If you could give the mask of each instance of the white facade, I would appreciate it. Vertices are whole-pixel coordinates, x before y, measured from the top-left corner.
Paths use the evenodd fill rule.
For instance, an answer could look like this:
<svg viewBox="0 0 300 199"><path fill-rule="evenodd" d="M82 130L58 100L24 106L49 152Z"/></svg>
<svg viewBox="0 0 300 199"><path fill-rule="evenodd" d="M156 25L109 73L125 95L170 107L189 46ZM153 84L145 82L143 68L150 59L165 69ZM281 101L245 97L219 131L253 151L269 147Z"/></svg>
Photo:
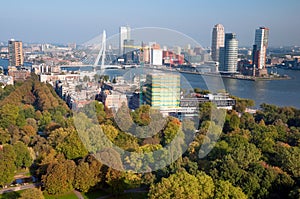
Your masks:
<svg viewBox="0 0 300 199"><path fill-rule="evenodd" d="M224 38L225 34L224 27L222 24L218 24L213 28L212 37L211 55L213 61L219 61L219 52L221 47L224 47Z"/></svg>
<svg viewBox="0 0 300 199"><path fill-rule="evenodd" d="M131 28L128 26L121 26L120 29L120 33L119 33L120 38L119 43L120 41L119 45L120 55L124 54L123 53L124 47L124 40L130 40Z"/></svg>
<svg viewBox="0 0 300 199"><path fill-rule="evenodd" d="M160 66L164 64L162 63L163 57L163 53L161 49L152 49L151 52L151 63L152 65L156 65Z"/></svg>
<svg viewBox="0 0 300 199"><path fill-rule="evenodd" d="M0 82L4 85L14 85L14 80L12 76L8 76L4 75L1 74L0 77Z"/></svg>
<svg viewBox="0 0 300 199"><path fill-rule="evenodd" d="M262 27L258 28L260 29L256 29L255 36L255 44L257 48L256 50L258 51L258 56L257 65L258 69L262 69L265 68L266 62L266 52L268 44L268 39L269 29Z"/></svg>

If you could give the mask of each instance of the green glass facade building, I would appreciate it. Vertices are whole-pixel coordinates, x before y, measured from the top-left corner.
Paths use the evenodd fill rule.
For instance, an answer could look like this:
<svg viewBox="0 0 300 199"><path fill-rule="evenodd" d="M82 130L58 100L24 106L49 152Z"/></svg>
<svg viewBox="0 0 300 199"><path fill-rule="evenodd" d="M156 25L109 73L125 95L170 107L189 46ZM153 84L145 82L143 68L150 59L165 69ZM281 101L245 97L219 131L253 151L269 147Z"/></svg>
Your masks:
<svg viewBox="0 0 300 199"><path fill-rule="evenodd" d="M180 103L180 75L176 74L162 73L159 73L155 74L148 74L146 77L146 85L147 83L146 92L146 103L152 107L157 108L178 108Z"/></svg>

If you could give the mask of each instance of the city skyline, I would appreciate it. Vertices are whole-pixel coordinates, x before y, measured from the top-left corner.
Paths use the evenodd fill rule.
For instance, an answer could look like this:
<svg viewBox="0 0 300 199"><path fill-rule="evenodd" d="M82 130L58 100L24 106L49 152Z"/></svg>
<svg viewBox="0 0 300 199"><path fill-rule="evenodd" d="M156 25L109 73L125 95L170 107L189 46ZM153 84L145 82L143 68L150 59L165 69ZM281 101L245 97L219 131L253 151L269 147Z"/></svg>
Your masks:
<svg viewBox="0 0 300 199"><path fill-rule="evenodd" d="M143 3L133 0L124 2L120 1L101 2L93 1L86 2L76 1L56 2L40 2L32 0L24 2L8 1L2 2L2 14L0 18L2 22L2 29L0 33L0 41L6 41L13 38L26 42L55 43L66 43L75 42L80 44L101 33L103 29L107 30L108 35L113 35L118 33L118 27L125 25L129 25L132 29L144 27L162 27L176 30L185 34L193 38L204 47L210 46L211 40L211 30L215 24L220 23L224 25L226 31L236 33L241 46L251 46L253 43L255 28L262 26L269 27L271 31L270 35L269 46L279 46L300 45L299 30L300 22L293 19L298 18L297 8L300 4L297 0L291 0L288 4L282 1L262 2L257 7L258 1L242 2L234 0L229 2L218 1L206 2L205 3L193 0L183 5L178 1L154 1L150 3ZM14 15L10 15L12 8L14 8ZM284 10L289 11L282 14Z"/></svg>

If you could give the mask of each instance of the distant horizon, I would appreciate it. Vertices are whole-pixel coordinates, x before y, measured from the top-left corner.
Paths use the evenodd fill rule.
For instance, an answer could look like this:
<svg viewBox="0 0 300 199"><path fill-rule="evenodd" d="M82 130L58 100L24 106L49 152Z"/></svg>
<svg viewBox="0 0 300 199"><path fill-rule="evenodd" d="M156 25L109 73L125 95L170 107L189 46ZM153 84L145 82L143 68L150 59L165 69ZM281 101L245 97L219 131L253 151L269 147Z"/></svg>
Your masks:
<svg viewBox="0 0 300 199"><path fill-rule="evenodd" d="M56 45L67 46L69 44L76 43L76 45L83 45L84 43L85 42L80 43L74 42L60 43L62 42L40 42L36 41L30 42L24 41L20 39L18 39L18 41L22 41L24 45L25 44L33 45L36 44L47 44ZM290 45L274 46L270 46L269 44L268 48L283 48L296 47L300 47L300 45L294 44L296 45ZM239 49L242 48L251 48L251 49L253 48L253 44L251 45L238 45ZM7 41L1 40L0 39L0 43L8 44L8 43L9 38ZM204 48L209 48L212 46L210 45L208 46L201 46ZM4 47L2 46L0 45L0 47Z"/></svg>
<svg viewBox="0 0 300 199"><path fill-rule="evenodd" d="M21 41L26 44L47 44L62 45L66 45L71 43L75 43L79 45L81 45L86 42L91 38L99 36L100 34L98 35L94 35L86 37L89 39L82 41L50 41L45 40L41 41L31 40L33 41L24 40L21 38L19 38L11 37L6 40L5 41L2 37L0 40L0 43L9 43L7 42L11 39L13 39ZM299 44L295 43L294 44L272 45L269 41L269 47L271 48L290 47L300 47L300 42ZM239 45L239 48L246 47L252 47L254 43L254 38L255 32L254 34L255 28L253 31L253 40L252 44L247 44ZM207 48L207 47L211 47L211 38L209 38L209 40L208 45L204 45L199 42L199 41L195 39L201 46ZM236 33L237 35L238 40L240 43L239 36L236 32L232 31L230 32L226 31L225 33ZM115 33L108 36L108 39L110 36L114 36L120 33L116 32ZM272 30L270 30L270 41L272 37ZM186 35L193 39L194 39L192 36L188 35ZM217 24L217 23L212 26L211 31L212 31L213 26ZM134 31L135 28L130 26ZM174 29L170 29L173 30L177 31L179 30ZM257 28L261 27L262 26L257 26ZM183 32L182 32L180 33L187 34ZM119 27L115 28L118 29Z"/></svg>
<svg viewBox="0 0 300 199"><path fill-rule="evenodd" d="M300 25L298 8L300 7L300 0L295 0L283 1L279 0L267 1L254 0L249 2L237 0L225 1L217 0L201 2L203 1L193 0L186 2L174 0L143 2L137 0L117 1L119 0L103 1L90 0L86 1L75 0L58 1L60 0L46 1L29 0L25 1L10 0L1 2L2 8L0 17L1 23L0 40L7 40L14 38L30 43L54 43L65 44L74 42L80 44L100 34L102 30L106 30L108 35L118 34L119 26L129 25L132 29L142 27L163 27L181 32L189 36L205 47L211 46L211 35L214 25L220 23L225 27L225 32L233 32L237 34L237 38L240 46L251 46L254 42L255 29L264 26L270 28L269 46L296 46L300 45Z"/></svg>

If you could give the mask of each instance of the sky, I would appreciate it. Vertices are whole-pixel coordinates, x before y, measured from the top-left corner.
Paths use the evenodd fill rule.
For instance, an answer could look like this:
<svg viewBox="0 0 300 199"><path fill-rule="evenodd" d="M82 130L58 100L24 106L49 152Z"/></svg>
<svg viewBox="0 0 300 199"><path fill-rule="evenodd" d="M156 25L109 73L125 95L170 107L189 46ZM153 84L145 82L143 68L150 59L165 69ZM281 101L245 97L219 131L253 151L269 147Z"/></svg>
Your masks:
<svg viewBox="0 0 300 199"><path fill-rule="evenodd" d="M68 43L75 42L79 44L83 43L100 34L105 29L108 36L117 34L121 25L129 25L132 29L146 27L159 27L173 29L183 33L193 38L204 47L210 46L212 29L215 24L220 23L224 25L226 32L235 32L239 41L239 46L253 46L255 29L261 26L270 27L269 46L281 46L296 45L300 46L300 0L250 0L180 0L106 0L63 0L6 0L1 2L0 7L0 41L6 41L13 38L27 42L54 43Z"/></svg>

